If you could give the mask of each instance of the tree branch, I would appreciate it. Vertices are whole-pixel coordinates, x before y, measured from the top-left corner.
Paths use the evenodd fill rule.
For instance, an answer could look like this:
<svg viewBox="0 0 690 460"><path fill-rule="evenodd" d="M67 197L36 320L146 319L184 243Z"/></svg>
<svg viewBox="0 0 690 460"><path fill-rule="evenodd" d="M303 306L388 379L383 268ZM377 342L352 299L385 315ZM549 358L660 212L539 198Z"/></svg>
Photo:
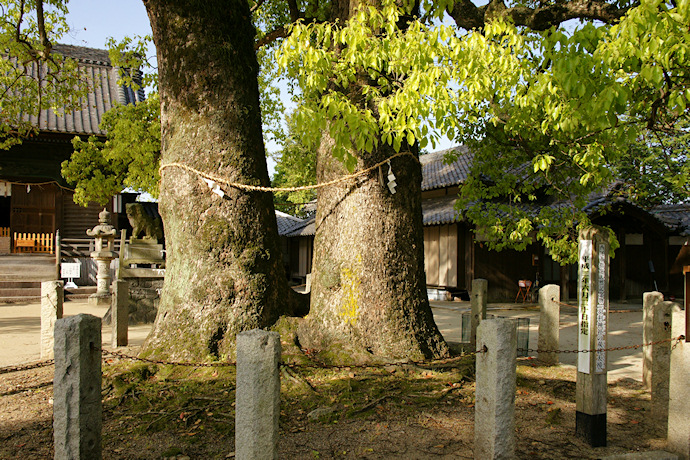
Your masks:
<svg viewBox="0 0 690 460"><path fill-rule="evenodd" d="M263 46L267 45L267 44L271 43L280 38L284 38L288 36L288 31L285 26L281 26L269 32L261 38L257 40L254 46L254 49L257 50Z"/></svg>
<svg viewBox="0 0 690 460"><path fill-rule="evenodd" d="M447 13L454 19L458 27L468 30L475 29L481 29L487 21L497 18L509 18L518 26L524 26L536 31L546 30L553 26L557 26L570 19L577 19L598 20L609 24L617 22L628 10L628 8L620 8L603 0L570 0L533 8L521 6L507 7L503 0L492 0L487 5L478 7L470 0L460 0L454 4L453 10Z"/></svg>

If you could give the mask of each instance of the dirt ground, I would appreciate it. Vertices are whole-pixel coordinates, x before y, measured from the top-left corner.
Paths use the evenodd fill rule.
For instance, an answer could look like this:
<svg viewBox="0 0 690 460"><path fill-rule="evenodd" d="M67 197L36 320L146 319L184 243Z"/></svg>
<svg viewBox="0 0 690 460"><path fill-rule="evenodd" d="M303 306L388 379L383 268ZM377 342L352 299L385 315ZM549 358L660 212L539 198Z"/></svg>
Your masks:
<svg viewBox="0 0 690 460"><path fill-rule="evenodd" d="M284 369L281 381L280 457L288 459L343 458L389 459L473 458L474 392L473 357L450 367L397 366L380 368L330 370L312 369ZM234 458L234 369L186 369L109 360L104 365L103 394L104 398L103 459L209 458ZM608 447L594 449L575 436L575 368L569 364L546 368L532 358L519 359L516 401L517 454L519 458L599 458L616 453L664 449L665 433L661 423L651 419L649 392L640 384L635 350L609 360L619 376L609 374ZM0 459L29 458L52 458L52 367L0 374ZM463 307L450 304L435 307L436 322L447 337L458 337L457 314ZM616 314L619 323L629 314L628 326L612 327L612 337L625 337L631 343L642 341L637 332L642 312ZM12 325L0 306L0 332L2 336ZM576 315L563 311L562 326L566 332ZM504 314L536 316L533 309ZM561 349L569 343L568 334L562 334ZM530 334L538 326L532 320ZM529 345L536 348L536 335ZM136 345L126 352L136 354Z"/></svg>

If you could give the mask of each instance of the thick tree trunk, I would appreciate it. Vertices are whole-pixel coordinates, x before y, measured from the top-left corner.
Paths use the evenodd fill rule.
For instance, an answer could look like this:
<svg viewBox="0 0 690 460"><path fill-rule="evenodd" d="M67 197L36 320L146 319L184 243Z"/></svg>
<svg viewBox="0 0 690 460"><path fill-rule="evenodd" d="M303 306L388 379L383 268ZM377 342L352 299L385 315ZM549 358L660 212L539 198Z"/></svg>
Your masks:
<svg viewBox="0 0 690 460"><path fill-rule="evenodd" d="M318 199L310 313L299 328L299 339L302 346L322 351L323 357L335 362L368 360L367 353L390 358L430 359L448 355L448 348L434 321L426 292L421 201L421 166L415 154L397 157L391 161L397 184L397 194L391 194L385 182L381 183L379 170L358 178L354 183L344 183L320 189ZM332 154L334 140L324 132L317 156L317 182L322 183L345 175L349 172ZM332 0L332 16L343 22L350 18L360 4L380 5L379 0ZM358 170L365 169L395 154L391 147L383 146L369 154L359 151ZM355 86L348 89L351 100L363 102L362 89ZM361 84L374 84L363 74ZM382 172L385 181L389 168L384 165Z"/></svg>
<svg viewBox="0 0 690 460"><path fill-rule="evenodd" d="M365 350L375 355L394 358L427 359L447 355L448 348L434 321L426 293L421 202L421 167L416 157L405 155L391 161L398 186L396 194L391 194L385 183L380 182L378 169L352 182L320 189L318 197L311 310L299 332L300 343L305 347L325 351L324 357L336 361L358 360L367 356L356 352ZM325 134L317 156L317 178L320 183L348 174L343 165L331 155L332 140ZM394 155L392 149L381 149L359 160L358 169L364 169ZM389 167L383 166L383 176L387 175Z"/></svg>
<svg viewBox="0 0 690 460"><path fill-rule="evenodd" d="M286 284L271 194L230 189L223 198L212 193L200 176L173 166L163 171L160 188L160 209L165 227L167 255L167 270L156 322L144 348L145 353L160 356L194 358L233 356L236 333L244 330L272 325L281 314L306 313L301 306L306 304ZM151 23L158 56L162 135L162 165L178 162L244 184L269 185L262 134L257 77L258 67L254 51L254 34L247 2L243 0L168 1L144 0Z"/></svg>

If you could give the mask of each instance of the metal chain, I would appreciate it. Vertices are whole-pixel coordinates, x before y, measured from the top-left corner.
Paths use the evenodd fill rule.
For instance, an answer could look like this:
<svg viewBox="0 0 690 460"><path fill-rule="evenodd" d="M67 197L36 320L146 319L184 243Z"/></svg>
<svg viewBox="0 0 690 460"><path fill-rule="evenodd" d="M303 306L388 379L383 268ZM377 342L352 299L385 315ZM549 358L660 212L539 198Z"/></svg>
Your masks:
<svg viewBox="0 0 690 460"><path fill-rule="evenodd" d="M312 360L317 361L317 364L311 364L305 365L294 362L279 363L281 367L285 367L293 369L318 369L339 370L362 369L377 369L395 366L402 366L406 365L421 366L441 365L453 363L467 358L474 355L488 352L488 349L485 345L482 349L470 352L467 352L460 356L449 358L445 358L432 360L412 361L403 361L368 364L338 365L330 365L316 360L314 356L311 356Z"/></svg>
<svg viewBox="0 0 690 460"><path fill-rule="evenodd" d="M50 366L54 364L54 359L49 359L51 360L46 360L34 363L23 365L11 366L0 368L0 374L11 373L23 371L45 367Z"/></svg>
<svg viewBox="0 0 690 460"><path fill-rule="evenodd" d="M484 345L482 349L466 353L460 356L433 360L388 362L372 364L338 365L329 365L322 362L306 365L293 362L286 362L279 364L283 367L294 369L300 368L305 369L326 369L341 370L375 368L383 368L394 366L412 365L417 366L443 365L457 362L471 356L488 352L488 348ZM211 368L232 367L236 366L237 362L219 362L211 363L171 361L134 356L116 351L101 349L94 346L94 350L100 351L104 357L109 356L132 361L144 362L152 364L191 367L202 367ZM586 353L616 351L641 348L675 341L671 348L673 349L686 338L683 334L677 337L641 344L601 349L581 350L547 350L518 348L516 351L538 353L559 353L563 354L574 353ZM51 366L55 363L54 359L24 365L12 366L0 368L0 374L12 373ZM315 360L314 356L310 357Z"/></svg>
<svg viewBox="0 0 690 460"><path fill-rule="evenodd" d="M558 300L557 301L555 297L551 297L551 301L559 305L560 306L579 309L579 306L566 303L562 302ZM633 310L621 310L609 309L609 313L626 313L633 312Z"/></svg>
<svg viewBox="0 0 690 460"><path fill-rule="evenodd" d="M210 363L188 362L169 361L156 359L145 358L129 355L116 351L100 349L103 355L116 357L121 359L125 359L135 361L144 362L152 364L167 365L189 367L231 367L236 366L236 362L220 362Z"/></svg>
<svg viewBox="0 0 690 460"><path fill-rule="evenodd" d="M552 350L530 349L518 348L517 351L543 353L559 353L563 354L574 353L574 354L581 353L585 353L604 352L624 350L641 348L647 346L651 346L674 341L676 341L672 348L676 347L678 343L685 339L685 335L681 335L675 338L671 338L642 344L598 349L576 350Z"/></svg>

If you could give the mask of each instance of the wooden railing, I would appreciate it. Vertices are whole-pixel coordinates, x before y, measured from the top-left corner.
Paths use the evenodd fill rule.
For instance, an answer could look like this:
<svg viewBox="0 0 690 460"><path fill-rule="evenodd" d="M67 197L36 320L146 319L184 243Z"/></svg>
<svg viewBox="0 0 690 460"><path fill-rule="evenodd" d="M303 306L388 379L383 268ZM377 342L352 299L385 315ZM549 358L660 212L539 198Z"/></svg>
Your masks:
<svg viewBox="0 0 690 460"><path fill-rule="evenodd" d="M15 253L43 253L54 254L54 235L51 233L16 233L15 231L13 239L13 247Z"/></svg>
<svg viewBox="0 0 690 460"><path fill-rule="evenodd" d="M10 228L8 227L0 227L0 237L10 237Z"/></svg>
<svg viewBox="0 0 690 460"><path fill-rule="evenodd" d="M92 238L61 238L61 256L64 258L75 258L82 257L89 258L92 251L95 251L95 240ZM119 253L120 247L120 242L119 238L115 238L114 243L114 251Z"/></svg>

